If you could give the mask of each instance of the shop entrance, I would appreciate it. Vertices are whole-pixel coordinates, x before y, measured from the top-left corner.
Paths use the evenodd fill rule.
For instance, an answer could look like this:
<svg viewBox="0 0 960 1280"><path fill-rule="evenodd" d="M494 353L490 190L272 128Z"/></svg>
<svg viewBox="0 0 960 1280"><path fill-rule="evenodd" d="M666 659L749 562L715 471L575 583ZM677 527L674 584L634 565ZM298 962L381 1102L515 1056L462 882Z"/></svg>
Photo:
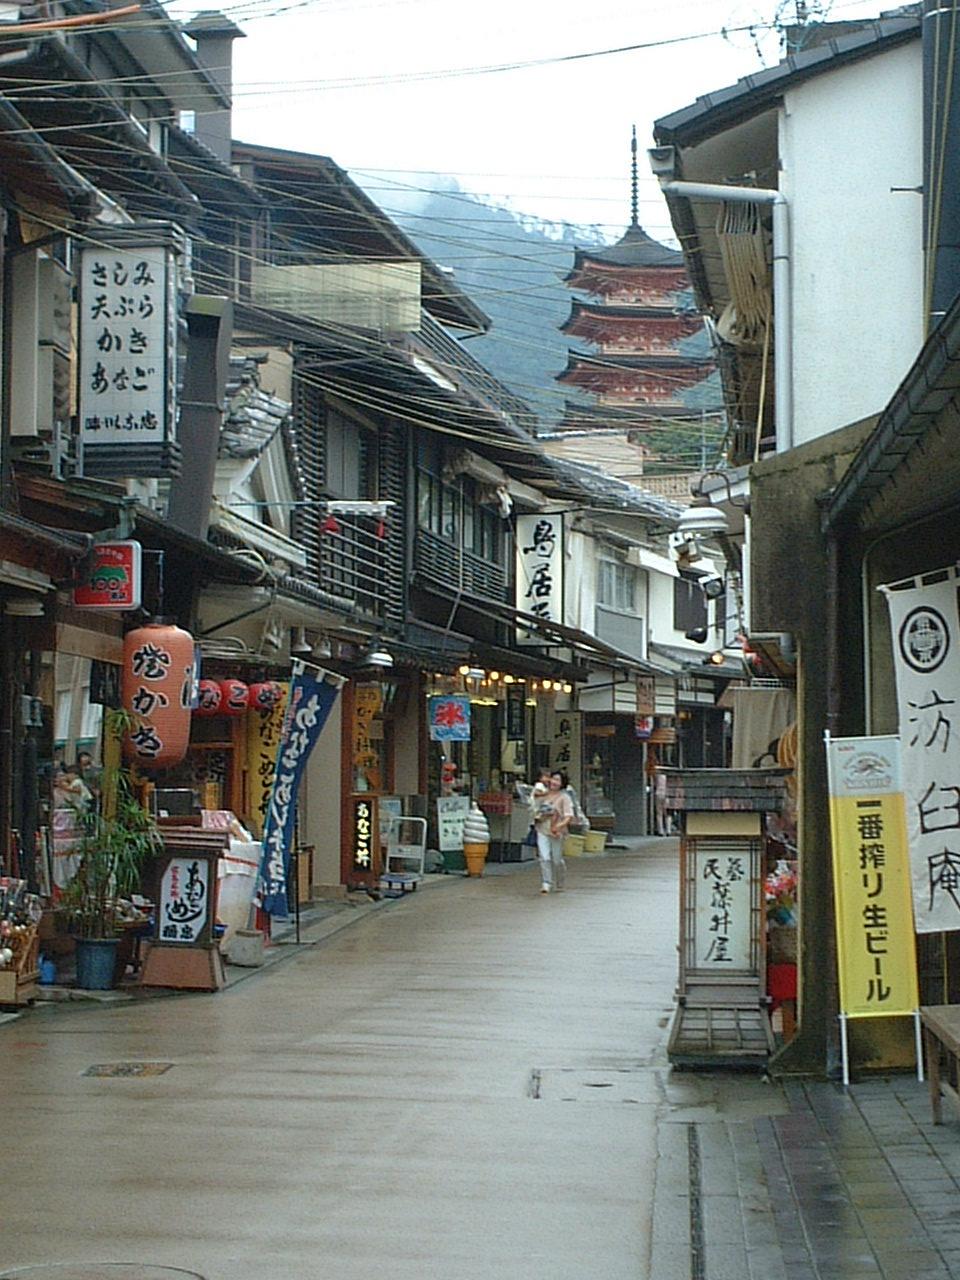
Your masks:
<svg viewBox="0 0 960 1280"><path fill-rule="evenodd" d="M614 834L628 836L639 836L647 834L644 759L644 743L636 737L634 716L616 716L612 758L612 782L615 819L614 824Z"/></svg>

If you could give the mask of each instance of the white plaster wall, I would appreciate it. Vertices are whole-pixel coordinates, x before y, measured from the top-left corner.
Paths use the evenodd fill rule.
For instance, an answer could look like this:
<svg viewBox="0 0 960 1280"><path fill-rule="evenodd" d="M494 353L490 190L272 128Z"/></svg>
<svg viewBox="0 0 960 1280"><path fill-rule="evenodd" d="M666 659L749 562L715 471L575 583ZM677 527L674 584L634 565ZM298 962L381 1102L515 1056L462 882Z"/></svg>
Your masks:
<svg viewBox="0 0 960 1280"><path fill-rule="evenodd" d="M313 886L338 886L341 882L340 861L341 839L341 759L342 695L336 701L306 767L300 807L301 842L315 846Z"/></svg>
<svg viewBox="0 0 960 1280"><path fill-rule="evenodd" d="M786 93L780 116L781 187L789 202L793 283L795 443L800 444L881 410L916 356L923 339L922 272L922 196L914 192L891 192L892 187L913 188L922 184L922 102L920 40L883 54L819 76Z"/></svg>

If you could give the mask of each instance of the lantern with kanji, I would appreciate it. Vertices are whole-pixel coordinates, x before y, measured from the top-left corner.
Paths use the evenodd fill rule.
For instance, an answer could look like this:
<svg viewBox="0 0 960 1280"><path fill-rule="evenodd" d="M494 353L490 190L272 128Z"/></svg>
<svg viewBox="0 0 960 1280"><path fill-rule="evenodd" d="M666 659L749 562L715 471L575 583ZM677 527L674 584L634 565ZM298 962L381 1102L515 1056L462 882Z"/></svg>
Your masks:
<svg viewBox="0 0 960 1280"><path fill-rule="evenodd" d="M248 705L251 710L262 712L270 711L278 705L284 696L284 688L280 683L272 681L255 682L249 686L249 692Z"/></svg>
<svg viewBox="0 0 960 1280"><path fill-rule="evenodd" d="M237 679L230 679L220 680L221 700L220 713L229 716L239 716L244 714L248 708L249 700L249 688L247 684Z"/></svg>
<svg viewBox="0 0 960 1280"><path fill-rule="evenodd" d="M220 712L222 700L222 692L219 682L209 679L200 679L198 686L198 701L195 710L195 714L202 717L215 715Z"/></svg>
<svg viewBox="0 0 960 1280"><path fill-rule="evenodd" d="M124 708L135 717L136 723L124 739L124 758L148 768L169 768L183 760L189 742L191 697L194 678L195 651L193 636L173 624L153 622L126 633L123 644L122 699Z"/></svg>

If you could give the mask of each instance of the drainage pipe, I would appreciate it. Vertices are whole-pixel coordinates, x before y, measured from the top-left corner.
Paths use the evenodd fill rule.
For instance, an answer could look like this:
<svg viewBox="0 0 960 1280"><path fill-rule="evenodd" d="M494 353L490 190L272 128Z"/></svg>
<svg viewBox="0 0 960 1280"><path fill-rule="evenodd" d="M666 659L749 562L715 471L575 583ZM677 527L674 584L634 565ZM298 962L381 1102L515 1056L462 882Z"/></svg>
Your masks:
<svg viewBox="0 0 960 1280"><path fill-rule="evenodd" d="M781 453L793 447L792 340L792 310L788 210L786 198L783 193L775 189L673 180L662 181L661 190L665 195L687 199L716 202L751 203L772 206L774 311L776 340L775 377L776 451Z"/></svg>

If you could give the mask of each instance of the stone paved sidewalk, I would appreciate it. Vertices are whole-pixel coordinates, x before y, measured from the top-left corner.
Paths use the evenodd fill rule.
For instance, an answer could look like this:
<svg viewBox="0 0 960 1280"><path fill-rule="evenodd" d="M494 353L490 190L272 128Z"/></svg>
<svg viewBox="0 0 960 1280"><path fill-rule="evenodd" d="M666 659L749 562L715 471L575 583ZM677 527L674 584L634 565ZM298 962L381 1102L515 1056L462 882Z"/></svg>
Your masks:
<svg viewBox="0 0 960 1280"><path fill-rule="evenodd" d="M690 1224L688 1257L670 1259L666 1248L660 1265L650 1272L660 1280L743 1280L953 1280L960 1275L960 1125L955 1121L934 1127L925 1085L903 1075L855 1084L847 1091L831 1083L788 1084L784 1091L790 1112L748 1120L689 1124L685 1135L665 1127L668 1149L660 1152L664 1179L674 1170L676 1191L687 1177Z"/></svg>

